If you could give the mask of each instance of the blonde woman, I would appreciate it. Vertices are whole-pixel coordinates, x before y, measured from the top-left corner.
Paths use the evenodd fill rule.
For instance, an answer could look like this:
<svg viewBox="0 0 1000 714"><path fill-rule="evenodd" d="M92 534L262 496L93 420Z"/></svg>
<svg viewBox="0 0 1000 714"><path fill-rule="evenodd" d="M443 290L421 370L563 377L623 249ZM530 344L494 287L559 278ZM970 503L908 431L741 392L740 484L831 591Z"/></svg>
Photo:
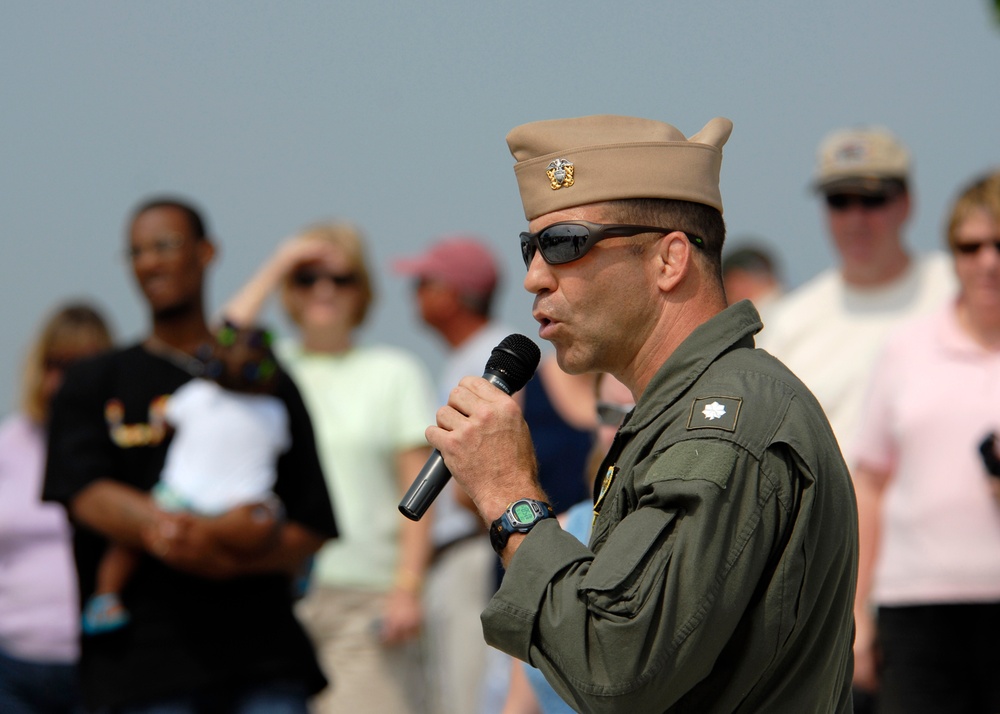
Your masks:
<svg viewBox="0 0 1000 714"><path fill-rule="evenodd" d="M854 476L860 519L860 554L856 604L855 681L861 689L878 690L880 712L975 712L1000 710L1000 654L995 637L1000 628L1000 504L993 496L994 481L979 451L985 436L1000 429L1000 216L1000 172L968 184L954 203L945 234L960 288L955 298L935 313L903 325L890 335L872 376L854 453Z"/></svg>
<svg viewBox="0 0 1000 714"><path fill-rule="evenodd" d="M73 302L55 310L47 319L29 353L22 380L23 391L21 409L0 423L0 591L0 712L40 711L69 714L79 706L74 671L78 653L78 621L77 586L72 556L70 528L60 505L40 502L45 456L49 403L62 382L64 371L76 360L111 348L112 338L103 317L89 305Z"/></svg>
<svg viewBox="0 0 1000 714"><path fill-rule="evenodd" d="M299 388L312 418L318 447L341 536L325 545L316 557L299 613L315 644L332 685L313 702L315 712L370 711L406 713L420 711L424 677L419 656L418 638L422 623L421 588L430 553L426 518L415 523L399 516L396 506L429 454L423 431L433 419L430 381L423 366L411 355L396 347L359 345L355 337L375 296L360 230L344 222L315 225L283 243L225 308L225 317L240 325L254 321L270 296L279 294L286 313L297 330L296 340L277 341L276 354Z"/></svg>

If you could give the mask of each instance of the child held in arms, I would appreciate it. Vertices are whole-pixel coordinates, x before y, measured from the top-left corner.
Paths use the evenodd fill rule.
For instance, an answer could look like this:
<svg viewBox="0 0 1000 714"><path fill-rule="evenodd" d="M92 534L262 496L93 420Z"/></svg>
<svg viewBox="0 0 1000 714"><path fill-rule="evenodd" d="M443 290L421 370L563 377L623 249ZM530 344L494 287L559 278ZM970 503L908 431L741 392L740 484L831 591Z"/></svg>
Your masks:
<svg viewBox="0 0 1000 714"><path fill-rule="evenodd" d="M272 491L276 478L276 466L279 456L291 446L287 411L275 392L278 368L271 349L271 334L259 328L239 328L227 323L216 334L216 343L205 345L191 371L198 374L167 399L164 409L164 427L174 431L160 479L152 492L159 514L149 526L156 531L187 513L206 518L210 535L236 555L254 555L271 545L284 512L280 501ZM96 593L89 599L83 614L83 634L98 635L119 630L128 624L127 585L144 555L138 550L111 543L98 568Z"/></svg>

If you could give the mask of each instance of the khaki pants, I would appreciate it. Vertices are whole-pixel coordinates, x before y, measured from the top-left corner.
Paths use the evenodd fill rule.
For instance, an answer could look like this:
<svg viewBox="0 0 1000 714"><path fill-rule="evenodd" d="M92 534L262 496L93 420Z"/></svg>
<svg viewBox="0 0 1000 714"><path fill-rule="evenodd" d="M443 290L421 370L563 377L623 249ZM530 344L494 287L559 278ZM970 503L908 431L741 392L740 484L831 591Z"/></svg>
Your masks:
<svg viewBox="0 0 1000 714"><path fill-rule="evenodd" d="M425 594L426 637L431 690L431 714L475 714L481 710L485 675L489 648L484 639L480 617L494 591L496 555L489 544L487 536L483 535L459 543L447 549L432 566L428 575Z"/></svg>
<svg viewBox="0 0 1000 714"><path fill-rule="evenodd" d="M338 588L312 587L304 599L297 604L296 613L314 642L321 665L331 684L309 703L312 714L342 714L352 712L376 712L387 714L423 714L426 710L425 680L420 643L416 641L388 648L379 642L378 629L385 598L384 594L367 591Z"/></svg>

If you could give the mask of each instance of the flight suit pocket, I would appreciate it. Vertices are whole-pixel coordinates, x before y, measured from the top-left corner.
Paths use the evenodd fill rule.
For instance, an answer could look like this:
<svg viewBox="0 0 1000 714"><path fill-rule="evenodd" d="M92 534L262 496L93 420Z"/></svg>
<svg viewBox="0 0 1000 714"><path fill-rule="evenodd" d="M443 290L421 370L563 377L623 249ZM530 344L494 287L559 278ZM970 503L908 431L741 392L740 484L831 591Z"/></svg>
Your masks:
<svg viewBox="0 0 1000 714"><path fill-rule="evenodd" d="M594 607L611 614L630 617L637 613L654 590L662 586L662 575L670 560L669 538L672 524L676 516L675 512L652 508L641 508L620 522L594 560L582 583L583 592Z"/></svg>

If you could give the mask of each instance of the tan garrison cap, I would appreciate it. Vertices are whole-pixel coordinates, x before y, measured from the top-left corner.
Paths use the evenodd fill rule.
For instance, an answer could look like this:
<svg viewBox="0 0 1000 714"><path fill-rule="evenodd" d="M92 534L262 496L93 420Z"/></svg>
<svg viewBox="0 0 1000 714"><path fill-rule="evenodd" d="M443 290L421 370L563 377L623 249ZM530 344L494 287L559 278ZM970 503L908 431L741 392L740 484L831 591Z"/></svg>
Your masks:
<svg viewBox="0 0 1000 714"><path fill-rule="evenodd" d="M723 147L732 132L732 121L715 117L698 133L688 139L676 128L663 122L623 116L598 115L579 118L541 121L518 126L507 135L507 143L516 161L514 168L526 217L530 220L556 210L608 200L639 198L670 198L706 204L723 211L719 183Z"/></svg>
<svg viewBox="0 0 1000 714"><path fill-rule="evenodd" d="M908 150L893 134L883 127L862 127L835 131L825 137L818 148L818 162L814 185L817 191L828 193L835 191L850 190L875 193L885 191L887 182L908 181L910 169L910 158Z"/></svg>

